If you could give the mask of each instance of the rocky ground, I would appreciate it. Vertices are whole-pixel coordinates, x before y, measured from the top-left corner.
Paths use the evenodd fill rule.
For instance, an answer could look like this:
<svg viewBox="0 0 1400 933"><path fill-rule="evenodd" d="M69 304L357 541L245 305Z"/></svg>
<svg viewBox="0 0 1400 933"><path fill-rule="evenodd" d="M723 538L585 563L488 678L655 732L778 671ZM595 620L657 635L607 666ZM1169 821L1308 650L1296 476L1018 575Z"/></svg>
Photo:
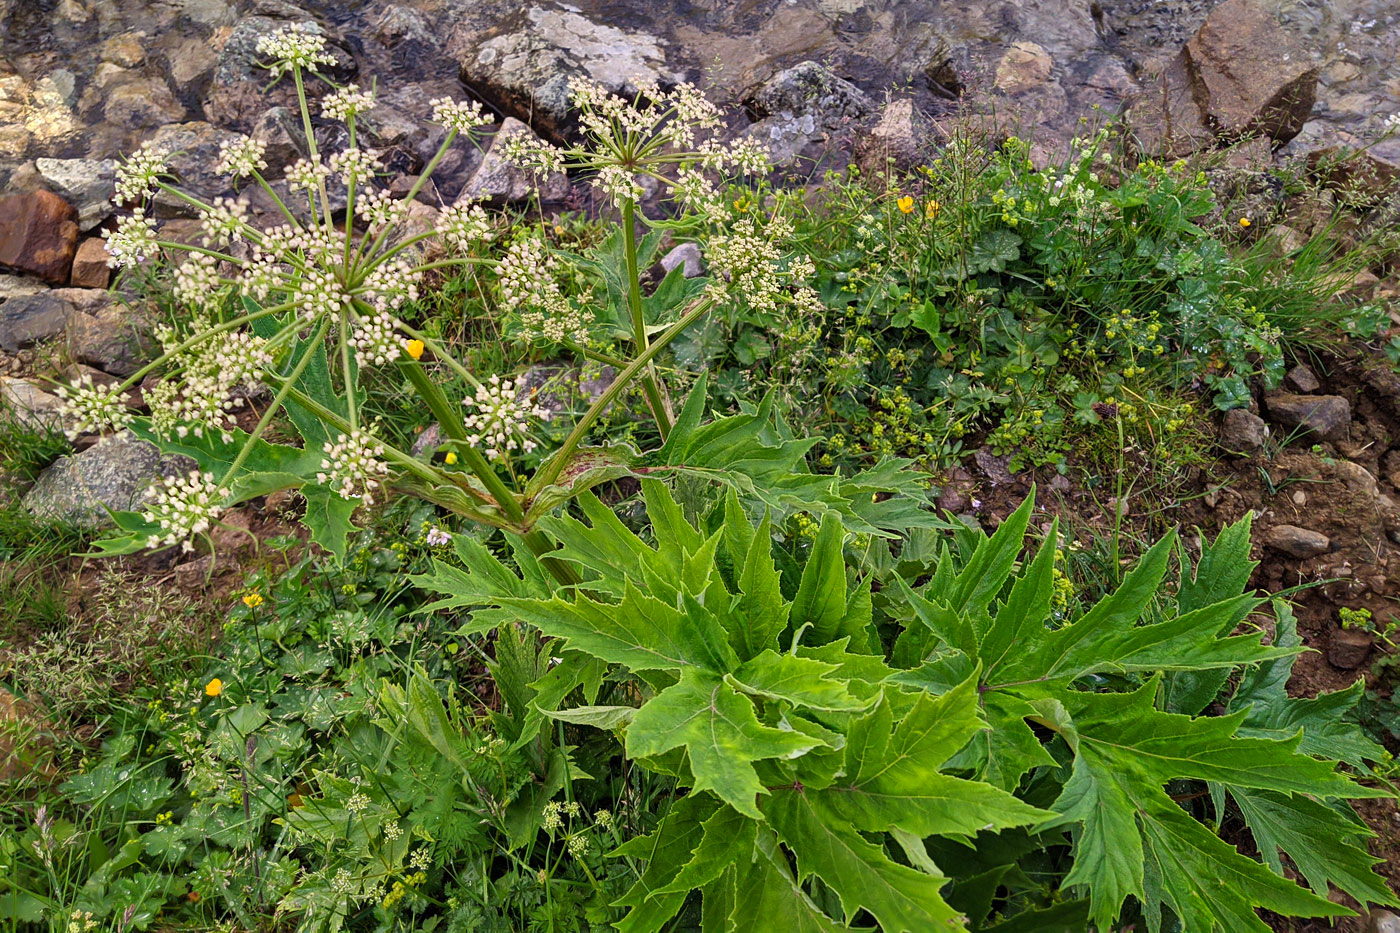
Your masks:
<svg viewBox="0 0 1400 933"><path fill-rule="evenodd" d="M619 91L638 78L697 81L728 108L731 133L760 137L786 169L807 178L857 157L910 154L960 119L982 118L1033 136L1044 159L1081 131L1081 118L1125 110L1140 150L1179 157L1251 134L1262 137L1253 159L1380 140L1371 151L1374 180L1394 184L1400 135L1385 136L1400 111L1400 76L1392 68L1400 37L1400 9L1390 0L1226 0L986 0L821 0L662 4L633 0L519 3L505 0L303 0L0 0L0 391L30 419L55 421L57 401L28 376L58 360L69 375L102 381L134 373L150 351L148 314L111 294L100 234L111 222L115 158L150 138L182 152L175 165L185 186L208 198L227 193L210 170L220 142L236 131L267 141L270 177L299 156L295 101L282 88L265 97L266 74L252 60L258 38L291 21L316 21L337 50L332 77L380 86L369 141L405 193L441 138L422 120L435 96L475 96L499 116L499 133L568 134L565 92L570 75L586 74ZM1346 685L1388 648L1372 635L1338 626L1339 606L1389 614L1400 589L1400 380L1384 362L1348 350L1291 371L1286 385L1225 418L1213 460L1179 494L1180 506L1141 522L1201 527L1209 533L1254 510L1259 586L1271 590L1322 582L1300 593L1300 620L1313 653L1300 660L1295 686L1301 693ZM79 439L76 453L45 470L24 500L34 513L94 524L140 500L151 478L180 468L129 435ZM481 152L458 146L420 197L425 215L460 198L522 200L530 186L486 144ZM975 497L993 519L1024 493L1033 477L1011 475L997 458L978 456L951 478L942 503L955 511ZM184 204L158 201L154 209L172 237L195 235ZM1066 509L1085 511L1093 494L1060 478L1042 478ZM561 175L544 186L545 199L581 207L588 196ZM1400 834L1393 809L1373 820L1394 841ZM1281 449L1282 438L1304 436L1314 443ZM202 565L182 572L193 583L208 577Z"/></svg>

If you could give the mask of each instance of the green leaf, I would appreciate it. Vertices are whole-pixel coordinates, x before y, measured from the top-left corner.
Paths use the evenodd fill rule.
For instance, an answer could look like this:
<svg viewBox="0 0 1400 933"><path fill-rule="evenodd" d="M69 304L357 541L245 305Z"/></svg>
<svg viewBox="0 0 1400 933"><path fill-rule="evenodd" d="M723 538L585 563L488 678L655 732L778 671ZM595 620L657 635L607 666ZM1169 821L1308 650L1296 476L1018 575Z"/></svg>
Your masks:
<svg viewBox="0 0 1400 933"><path fill-rule="evenodd" d="M757 832L751 862L737 861L739 880L735 894L735 902L725 930L747 933L839 933L850 928L831 920L793 878L787 859L770 830L760 828Z"/></svg>
<svg viewBox="0 0 1400 933"><path fill-rule="evenodd" d="M869 703L851 695L842 681L827 676L838 670L839 666L793 655L780 655L770 649L747 661L731 674L726 674L724 680L741 692L773 700L783 700L796 706L829 711L865 709Z"/></svg>
<svg viewBox="0 0 1400 933"><path fill-rule="evenodd" d="M835 514L828 513L823 518L791 607L790 622L795 629L810 625L809 642L816 645L824 644L836 637L839 625L845 614L847 592L844 557L844 529L840 520Z"/></svg>
<svg viewBox="0 0 1400 933"><path fill-rule="evenodd" d="M661 929L681 908L688 892L656 893L674 878L678 867L685 864L703 836L703 824L716 810L715 800L707 795L695 794L680 799L671 807L654 833L633 837L609 853L609 857L624 857L646 861L646 868L636 882L613 906L631 908L616 928L623 933L652 933Z"/></svg>
<svg viewBox="0 0 1400 933"><path fill-rule="evenodd" d="M958 928L966 919L944 901L940 891L946 880L892 861L880 847L873 845L850 828L839 815L826 812L817 799L799 789L781 789L764 802L763 810L780 838L795 853L800 877L817 876L837 893L848 920L863 908L874 916L886 933L911 933Z"/></svg>
<svg viewBox="0 0 1400 933"><path fill-rule="evenodd" d="M627 706L587 706L561 710L540 710L544 716L557 720L577 725L585 725L605 730L615 730L630 723L635 716L638 708Z"/></svg>
<svg viewBox="0 0 1400 933"><path fill-rule="evenodd" d="M687 893L691 890L701 888L718 879L725 869L751 855L759 824L731 808L725 807L719 809L703 823L700 841L678 873L668 884L651 892L648 897L671 893Z"/></svg>
<svg viewBox="0 0 1400 933"><path fill-rule="evenodd" d="M338 563L344 563L347 547L347 537L350 532L360 530L350 522L354 512L360 502L360 498L345 499L328 487L320 485L307 485L302 491L306 504L305 514L302 520L311 532L311 540L335 556Z"/></svg>
<svg viewBox="0 0 1400 933"><path fill-rule="evenodd" d="M681 673L680 681L645 704L635 716L627 734L626 746L629 757L656 756L678 747L686 748L695 791L710 790L739 812L756 820L762 819L754 799L767 792L751 763L768 758L794 758L822 743L817 739L764 726L758 721L752 701L736 691L719 677L687 666Z"/></svg>
<svg viewBox="0 0 1400 933"><path fill-rule="evenodd" d="M549 485L537 487L533 479L526 489L524 501L527 522L535 522L585 491L607 482L634 475L632 465L639 455L625 443L607 447L580 447L575 450L555 482ZM535 477L549 476L553 462L563 451L550 456L536 472Z"/></svg>

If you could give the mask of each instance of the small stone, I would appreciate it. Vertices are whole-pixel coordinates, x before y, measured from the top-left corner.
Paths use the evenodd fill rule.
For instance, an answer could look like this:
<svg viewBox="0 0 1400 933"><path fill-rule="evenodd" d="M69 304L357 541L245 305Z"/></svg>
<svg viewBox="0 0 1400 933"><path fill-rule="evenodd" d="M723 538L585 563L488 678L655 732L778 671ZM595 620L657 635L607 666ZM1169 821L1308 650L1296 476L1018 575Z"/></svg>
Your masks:
<svg viewBox="0 0 1400 933"><path fill-rule="evenodd" d="M125 33L109 38L101 44L100 54L103 61L115 63L120 66L130 68L138 65L145 61L146 53L146 44L142 33Z"/></svg>
<svg viewBox="0 0 1400 933"><path fill-rule="evenodd" d="M80 231L87 232L111 215L117 165L114 160L62 159L39 158L35 160L35 168L45 182L73 206L77 212Z"/></svg>
<svg viewBox="0 0 1400 933"><path fill-rule="evenodd" d="M1305 505L1307 501L1306 493L1299 489L1292 494L1291 499L1294 505L1301 506Z"/></svg>
<svg viewBox="0 0 1400 933"><path fill-rule="evenodd" d="M1294 558L1305 559L1327 552L1330 547L1330 541L1328 537L1318 532L1287 524L1274 526L1267 531L1265 537L1266 543L1271 547Z"/></svg>
<svg viewBox="0 0 1400 933"><path fill-rule="evenodd" d="M186 116L185 107L176 100L165 81L157 78L134 78L115 85L106 92L103 108L103 117L105 121L128 128L157 127L181 120Z"/></svg>
<svg viewBox="0 0 1400 933"><path fill-rule="evenodd" d="M218 60L218 53L207 41L192 38L181 41L168 55L167 60L168 71L175 86L183 89L202 83L212 72Z"/></svg>
<svg viewBox="0 0 1400 933"><path fill-rule="evenodd" d="M1320 388L1321 384L1311 369L1301 362L1289 370L1286 376L1286 382L1300 393L1311 393Z"/></svg>
<svg viewBox="0 0 1400 933"><path fill-rule="evenodd" d="M1052 57L1043 47L1033 42L1021 41L1012 44L1000 61L996 69L995 86L1009 94L1014 94L1041 86L1050 79L1053 66Z"/></svg>
<svg viewBox="0 0 1400 933"><path fill-rule="evenodd" d="M300 138L303 134L299 116L286 106L273 106L263 111L254 122L250 135L265 144L264 159L269 164L264 174L266 178L280 176L288 166L302 157Z"/></svg>
<svg viewBox="0 0 1400 933"><path fill-rule="evenodd" d="M174 569L176 584L183 594L194 596L202 592L211 585L214 579L232 568L228 562L216 563L215 555L208 554L178 565Z"/></svg>
<svg viewBox="0 0 1400 933"><path fill-rule="evenodd" d="M688 279L700 276L703 271L703 264L702 257L699 247L694 242L687 242L679 245L670 250L659 262L663 269L668 275L679 265L683 270L683 277Z"/></svg>
<svg viewBox="0 0 1400 933"><path fill-rule="evenodd" d="M1327 653L1327 659L1332 666L1344 670L1355 670L1364 666L1373 646L1373 637L1365 632L1353 629L1338 629L1331 631Z"/></svg>
<svg viewBox="0 0 1400 933"><path fill-rule="evenodd" d="M946 489L937 497L937 504L940 510L953 513L957 513L967 508L967 500L957 489Z"/></svg>
<svg viewBox="0 0 1400 933"><path fill-rule="evenodd" d="M26 194L0 197L0 265L36 275L53 284L61 284L67 281L79 233L77 213L71 205L60 196L48 191L37 191Z"/></svg>
<svg viewBox="0 0 1400 933"><path fill-rule="evenodd" d="M191 470L194 462L184 457L162 457L155 446L126 430L103 438L87 450L58 460L43 471L23 499L23 506L38 518L69 523L88 529L100 529L110 525L111 521L104 507L116 510L132 510L141 508L154 481Z"/></svg>
<svg viewBox="0 0 1400 933"><path fill-rule="evenodd" d="M25 380L0 376L0 398L4 404L4 411L21 423L34 429L60 431L64 426L61 414L62 400Z"/></svg>
<svg viewBox="0 0 1400 933"><path fill-rule="evenodd" d="M1268 426L1263 419L1246 409L1241 408L1228 411L1223 418L1220 440L1221 446L1232 453L1247 455L1261 449L1266 442L1269 434Z"/></svg>
<svg viewBox="0 0 1400 933"><path fill-rule="evenodd" d="M1375 499L1380 495L1378 479L1360 465L1348 460L1337 460L1332 465L1332 469L1336 476L1349 488L1369 499Z"/></svg>
<svg viewBox="0 0 1400 933"><path fill-rule="evenodd" d="M73 307L70 303L55 297L49 291L36 294L20 296L8 299L0 308L0 348L12 353L63 334Z"/></svg>
<svg viewBox="0 0 1400 933"><path fill-rule="evenodd" d="M879 119L859 142L856 149L857 156L866 171L885 171L891 159L896 168L908 170L920 161L922 148L929 135L928 121L917 111L913 98L902 98L886 104Z"/></svg>
<svg viewBox="0 0 1400 933"><path fill-rule="evenodd" d="M1269 415L1272 420L1290 428L1302 428L1329 440L1335 440L1345 436L1351 420L1351 407L1347 400L1338 396L1312 396L1285 394L1281 393L1267 397L1266 402Z"/></svg>
<svg viewBox="0 0 1400 933"><path fill-rule="evenodd" d="M1375 910L1369 916L1366 933L1400 933L1400 916L1385 910Z"/></svg>
<svg viewBox="0 0 1400 933"><path fill-rule="evenodd" d="M105 239L98 237L90 237L80 243L74 258L70 280L71 286L98 289L105 289L110 282L111 270L109 266Z"/></svg>

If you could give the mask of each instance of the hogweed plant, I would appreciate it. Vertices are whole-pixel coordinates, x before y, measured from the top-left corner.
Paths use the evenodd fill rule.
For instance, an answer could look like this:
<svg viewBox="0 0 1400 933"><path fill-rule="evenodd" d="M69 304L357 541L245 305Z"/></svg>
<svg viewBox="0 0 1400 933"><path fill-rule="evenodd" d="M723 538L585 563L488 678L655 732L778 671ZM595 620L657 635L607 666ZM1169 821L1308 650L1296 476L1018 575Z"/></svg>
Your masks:
<svg viewBox="0 0 1400 933"><path fill-rule="evenodd" d="M802 473L806 443L762 441L772 409L728 419L725 430L700 426L698 404L679 425L656 367L658 353L707 313L729 303L808 314L819 302L805 282L812 263L787 255L791 227L778 212L755 211L752 196L734 202L723 194L736 177L767 172L765 153L751 141L721 142L720 113L695 87L642 85L629 101L581 79L570 88L582 135L579 144L562 148L524 132L495 141L514 164L540 174L570 172L586 179L616 207L621 223L601 261L555 251L542 235L518 236L498 259L489 252L497 227L481 203L457 203L439 212L430 229L412 228L409 208L454 142L473 141L490 121L476 102L434 99L432 121L446 130L440 147L401 201L380 185L381 165L363 144L359 118L374 106L374 94L355 85L335 88L320 100L321 118L345 123L347 147L327 152L317 145L306 83L330 60L323 37L301 25L265 37L257 47L273 77L294 81L308 155L288 167L280 183L269 179L263 143L245 136L224 144L217 169L236 184L261 190L279 215L276 225L255 225L248 197L201 200L173 185L165 154L143 144L121 168L117 191L123 202L140 202L107 239L111 265L120 268L175 259L173 295L189 312L189 326L158 331L161 354L120 384L107 388L84 382L62 390L77 431L130 428L164 448L194 457L198 470L167 481L142 512L117 516L125 536L101 545L108 552L177 544L187 549L232 505L279 488L300 488L308 501L306 521L318 543L341 554L353 511L393 487L438 504L468 519L518 535L538 555L554 547L534 529L537 519L581 490L632 471L675 466L735 474L751 492L756 471ZM508 374L473 372L441 342L405 323L399 311L421 295L428 272L469 268L493 282L512 332L529 343L615 367L617 376L532 476L523 476L521 457L536 448L535 426L550 416ZM436 464L393 446L365 413L361 372L395 366L442 427L449 464ZM637 380L664 447L650 455L583 446L594 423ZM643 292L643 272L668 229L699 242L711 268L708 279L686 280L674 272L650 295ZM187 245L164 236L143 202L157 194L185 203L200 217L201 241ZM264 386L273 396L250 432L235 426L239 395ZM660 185L675 213L665 224L642 218L643 184ZM304 440L304 448L273 444L264 439L278 411L286 411ZM151 416L136 419L122 399L153 372L163 377L146 395ZM850 498L809 476L798 484L847 512ZM600 290L572 287L589 273ZM573 579L563 565L546 561L565 580ZM340 188L344 198L344 222L336 220Z"/></svg>

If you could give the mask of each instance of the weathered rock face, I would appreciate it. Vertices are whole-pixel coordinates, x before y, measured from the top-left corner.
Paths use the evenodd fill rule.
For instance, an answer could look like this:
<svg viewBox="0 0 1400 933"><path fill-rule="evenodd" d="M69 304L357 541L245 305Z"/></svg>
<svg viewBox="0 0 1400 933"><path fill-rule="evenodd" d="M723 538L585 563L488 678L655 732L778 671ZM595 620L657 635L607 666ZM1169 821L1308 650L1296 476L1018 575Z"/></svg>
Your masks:
<svg viewBox="0 0 1400 933"><path fill-rule="evenodd" d="M0 400L5 414L34 429L59 431L64 428L61 412L62 400L25 380L0 376Z"/></svg>
<svg viewBox="0 0 1400 933"><path fill-rule="evenodd" d="M69 356L75 361L89 365L116 376L126 377L137 371L147 358L152 348L147 327L143 319L130 309L112 302L105 293L98 292L98 301L90 301L88 308L75 308L68 318L66 326Z"/></svg>
<svg viewBox="0 0 1400 933"><path fill-rule="evenodd" d="M58 285L67 281L79 234L77 212L62 198L48 191L37 191L27 194L0 197L0 264L38 276Z"/></svg>
<svg viewBox="0 0 1400 933"><path fill-rule="evenodd" d="M468 179L457 199L459 203L474 201L488 201L498 204L521 201L529 197L538 188L543 201L558 201L568 195L570 184L564 173L553 173L541 182L503 158L502 147L504 140L516 136L536 136L528 126L512 117L507 117L493 138L479 165Z"/></svg>
<svg viewBox="0 0 1400 933"><path fill-rule="evenodd" d="M856 123L875 109L874 101L862 90L815 61L807 61L781 72L761 88L753 98L752 107L762 118L748 132L766 146L775 165L788 165L809 146L823 142L834 134L854 129Z"/></svg>
<svg viewBox="0 0 1400 933"><path fill-rule="evenodd" d="M0 306L0 348L11 353L63 334L69 316L74 310L70 303L55 297L46 291L34 294L12 297Z"/></svg>
<svg viewBox="0 0 1400 933"><path fill-rule="evenodd" d="M1249 136L1265 136L1280 146L1297 136L1315 104L1317 68L1306 51L1257 0L1228 0L1213 9L1200 29L1168 64L1146 77L1144 89L1129 102L1130 124L1141 152L1173 158L1211 146L1218 141L1229 142Z"/></svg>
<svg viewBox="0 0 1400 933"><path fill-rule="evenodd" d="M59 159L37 158L35 164L38 174L59 194L73 206L77 212L80 231L87 232L102 222L113 210L111 199L114 193L116 164L115 160Z"/></svg>
<svg viewBox="0 0 1400 933"><path fill-rule="evenodd" d="M183 457L162 457L154 446L127 430L102 439L89 449L68 457L61 458L42 472L23 500L23 506L38 518L72 524L85 528L96 529L108 526L111 520L102 506L115 510L139 509L153 483L191 468L192 461Z"/></svg>

